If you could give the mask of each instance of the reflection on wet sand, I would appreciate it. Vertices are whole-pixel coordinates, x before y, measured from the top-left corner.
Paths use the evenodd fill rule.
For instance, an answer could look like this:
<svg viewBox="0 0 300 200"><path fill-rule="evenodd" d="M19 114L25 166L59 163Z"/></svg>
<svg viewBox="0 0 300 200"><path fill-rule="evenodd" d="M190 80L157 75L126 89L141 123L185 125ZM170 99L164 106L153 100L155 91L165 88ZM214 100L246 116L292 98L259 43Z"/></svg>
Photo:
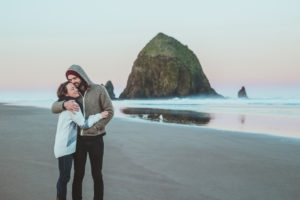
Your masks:
<svg viewBox="0 0 300 200"><path fill-rule="evenodd" d="M239 118L241 124L244 124L245 122L245 115L240 115Z"/></svg>
<svg viewBox="0 0 300 200"><path fill-rule="evenodd" d="M142 119L150 120L154 121L171 123L192 124L201 125L205 125L209 123L211 119L211 117L209 113L197 112L185 110L172 110L166 109L144 108L138 108L129 107L125 108L120 109L122 113L129 115L133 117L138 117Z"/></svg>

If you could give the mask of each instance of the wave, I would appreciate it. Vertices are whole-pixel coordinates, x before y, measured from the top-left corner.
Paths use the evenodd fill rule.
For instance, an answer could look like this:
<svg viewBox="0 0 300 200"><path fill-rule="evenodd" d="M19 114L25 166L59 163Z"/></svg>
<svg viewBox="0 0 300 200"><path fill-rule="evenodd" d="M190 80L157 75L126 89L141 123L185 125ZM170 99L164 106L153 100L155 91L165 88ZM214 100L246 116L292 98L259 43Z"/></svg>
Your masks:
<svg viewBox="0 0 300 200"><path fill-rule="evenodd" d="M300 98L275 97L255 98L244 99L234 98L228 98L223 99L215 98L206 98L197 96L188 97L180 98L179 97L164 99L127 100L115 101L114 104L120 107L124 106L139 107L161 108L192 109L201 110L201 107L213 106L224 107L228 106L232 107L241 106L293 106L297 107L300 106ZM50 107L53 102L57 100L56 95L54 91L32 92L5 92L1 91L0 94L0 102L5 103L25 104L28 105L37 106L42 105L42 107Z"/></svg>

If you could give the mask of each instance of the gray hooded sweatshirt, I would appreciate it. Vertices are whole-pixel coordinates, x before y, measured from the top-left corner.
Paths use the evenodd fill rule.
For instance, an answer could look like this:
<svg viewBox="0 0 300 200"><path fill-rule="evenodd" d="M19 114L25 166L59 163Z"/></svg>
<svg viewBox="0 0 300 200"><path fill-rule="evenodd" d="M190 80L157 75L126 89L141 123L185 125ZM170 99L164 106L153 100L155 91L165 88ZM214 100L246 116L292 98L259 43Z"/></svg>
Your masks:
<svg viewBox="0 0 300 200"><path fill-rule="evenodd" d="M111 100L108 93L103 85L94 84L89 78L83 69L78 65L72 65L67 71L71 70L77 72L81 77L81 78L85 80L88 86L83 96L79 97L78 101L83 104L83 114L85 119L88 119L89 116L105 111L109 112L107 118L103 118L92 126L91 128L85 130L81 130L80 133L81 136L89 136L104 135L106 132L105 127L109 122L112 118L114 114L114 111ZM55 101L52 106L52 113L60 113L64 110L63 105L64 101Z"/></svg>

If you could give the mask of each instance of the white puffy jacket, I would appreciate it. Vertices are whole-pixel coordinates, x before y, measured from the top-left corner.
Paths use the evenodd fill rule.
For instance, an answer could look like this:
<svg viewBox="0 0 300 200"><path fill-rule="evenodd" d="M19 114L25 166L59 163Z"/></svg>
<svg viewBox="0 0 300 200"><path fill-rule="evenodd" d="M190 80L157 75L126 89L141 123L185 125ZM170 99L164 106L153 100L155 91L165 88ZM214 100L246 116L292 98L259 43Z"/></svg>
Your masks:
<svg viewBox="0 0 300 200"><path fill-rule="evenodd" d="M101 114L90 115L88 119L86 121L84 118L81 111L80 110L74 114L68 110L64 110L66 111L61 112L58 119L57 129L55 138L54 153L56 158L60 157L74 153L76 149L77 131L77 124L80 128L84 129L92 127L94 123L98 122L102 117Z"/></svg>

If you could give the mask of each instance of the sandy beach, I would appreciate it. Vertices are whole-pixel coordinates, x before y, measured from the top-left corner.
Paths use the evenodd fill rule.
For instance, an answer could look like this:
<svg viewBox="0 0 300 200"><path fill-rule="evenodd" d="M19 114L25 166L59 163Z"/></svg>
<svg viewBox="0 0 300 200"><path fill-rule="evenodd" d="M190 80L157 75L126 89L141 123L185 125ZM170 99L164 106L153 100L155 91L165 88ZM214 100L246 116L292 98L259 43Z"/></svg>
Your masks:
<svg viewBox="0 0 300 200"><path fill-rule="evenodd" d="M265 135L218 130L184 125L162 124L150 122L138 122L128 119L114 118L107 127L107 134L104 138L104 163L103 167L104 185L104 199L111 200L208 200L250 200L257 199L261 200L300 199L300 139L294 139ZM55 185L58 177L57 161L54 157L53 150L57 119L58 115L52 114L49 109L44 109L31 107L11 106L0 104L0 170L0 200L55 199L56 195ZM93 183L88 159L84 181L83 192L84 199L93 199ZM68 199L71 199L71 180L68 186Z"/></svg>

